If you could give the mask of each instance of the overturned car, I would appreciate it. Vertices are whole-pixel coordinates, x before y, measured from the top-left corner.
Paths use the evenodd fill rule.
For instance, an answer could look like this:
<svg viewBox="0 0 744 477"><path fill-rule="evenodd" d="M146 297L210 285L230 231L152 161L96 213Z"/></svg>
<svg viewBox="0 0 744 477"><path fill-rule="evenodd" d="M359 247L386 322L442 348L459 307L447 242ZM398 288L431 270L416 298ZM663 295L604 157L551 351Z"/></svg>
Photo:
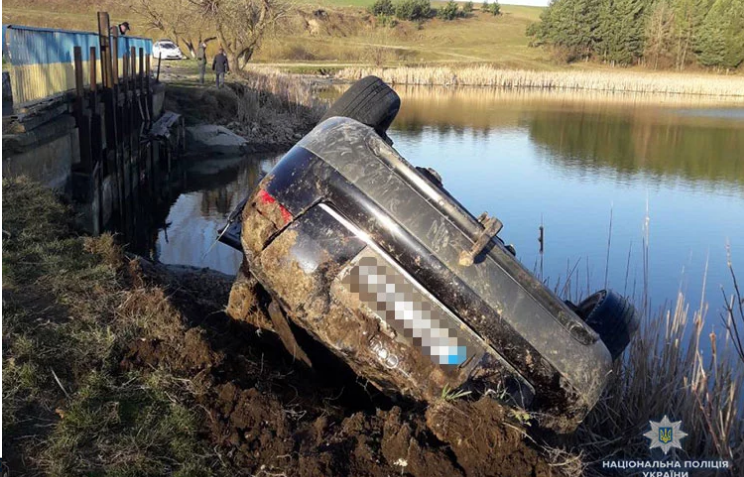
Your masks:
<svg viewBox="0 0 744 477"><path fill-rule="evenodd" d="M561 300L516 259L514 250L497 236L503 224L485 213L476 218L445 190L436 171L412 167L391 145L386 133L401 104L398 95L378 78L368 77L356 83L333 105L318 126L291 149L239 207L220 239L245 253L246 268L239 280L256 280L270 296L269 314L274 327L291 353L310 364L311 360L294 339L292 329L301 328L384 392L424 400L434 399L451 389L493 395L530 410L542 425L563 433L573 430L596 403L611 373L612 362L622 354L639 324L636 312L626 300L610 290L598 292L577 305Z"/></svg>

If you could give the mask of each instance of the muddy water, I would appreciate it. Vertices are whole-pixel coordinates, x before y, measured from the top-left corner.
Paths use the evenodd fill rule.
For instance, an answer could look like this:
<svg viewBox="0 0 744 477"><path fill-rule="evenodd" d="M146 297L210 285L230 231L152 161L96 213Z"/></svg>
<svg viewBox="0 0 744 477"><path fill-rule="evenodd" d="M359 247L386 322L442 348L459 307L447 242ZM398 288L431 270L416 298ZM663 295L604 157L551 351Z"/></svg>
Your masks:
<svg viewBox="0 0 744 477"><path fill-rule="evenodd" d="M722 285L731 290L727 261L728 245L734 266L744 274L744 108L708 101L638 95L617 95L550 93L508 93L486 89L398 88L404 104L390 134L398 150L414 164L436 168L446 187L475 214L488 210L506 224L500 235L506 242L514 244L521 260L559 290L578 297L605 285L639 297L647 287L652 310L676 298L679 291L684 292L693 309L698 307L703 290L711 302L708 320L718 323ZM214 175L192 171L189 191L177 197L157 235L154 252L164 262L209 267L232 274L239 263L239 254L220 244L203 256L230 210L275 161L275 156L243 159L232 172ZM541 255L538 237L540 224L544 227L544 251ZM644 266L644 243L648 249L647 273Z"/></svg>

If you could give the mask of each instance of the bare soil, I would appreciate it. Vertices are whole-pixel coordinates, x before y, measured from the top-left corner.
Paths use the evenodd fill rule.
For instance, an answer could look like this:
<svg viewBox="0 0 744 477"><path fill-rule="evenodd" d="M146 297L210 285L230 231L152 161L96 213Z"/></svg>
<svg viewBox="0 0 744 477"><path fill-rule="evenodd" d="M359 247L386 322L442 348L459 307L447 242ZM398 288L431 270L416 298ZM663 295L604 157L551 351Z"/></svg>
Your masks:
<svg viewBox="0 0 744 477"><path fill-rule="evenodd" d="M167 334L153 329L152 336L133 342L121 363L124 369L166 368L173 374L189 381L195 405L202 410L202 434L217 451L220 459L253 475L339 476L344 475L369 476L408 475L421 476L539 476L556 475L537 451L528 445L523 431L517 422L511 422L502 408L488 397L476 402L442 400L428 405L392 401L361 381L341 364L330 359L310 370L286 352L272 331L261 331L248 322L231 319L220 311L227 304L231 281L213 272L181 270L176 278L160 273L156 280L172 292L169 299L185 318L178 333L173 333L172 323L164 324ZM212 296L207 299L193 300L202 295L206 284Z"/></svg>

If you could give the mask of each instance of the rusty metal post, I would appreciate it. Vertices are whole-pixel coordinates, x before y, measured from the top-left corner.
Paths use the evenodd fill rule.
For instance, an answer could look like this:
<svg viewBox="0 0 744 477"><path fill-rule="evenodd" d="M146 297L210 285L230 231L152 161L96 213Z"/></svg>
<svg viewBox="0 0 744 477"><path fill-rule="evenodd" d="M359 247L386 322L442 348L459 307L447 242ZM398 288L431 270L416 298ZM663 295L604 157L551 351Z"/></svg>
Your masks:
<svg viewBox="0 0 744 477"><path fill-rule="evenodd" d="M94 169L101 159L102 142L100 118L97 93L97 60L95 47L90 47L89 58L89 95L88 108L91 113L91 162Z"/></svg>
<svg viewBox="0 0 744 477"><path fill-rule="evenodd" d="M112 49L111 47L112 57L113 85L119 85L119 50L118 39L119 37L117 28L112 36Z"/></svg>
<svg viewBox="0 0 744 477"><path fill-rule="evenodd" d="M99 45L101 54L102 70L102 81L104 88L112 86L111 79L111 71L110 67L111 63L110 41L109 30L110 27L108 13L104 12L98 12Z"/></svg>
<svg viewBox="0 0 744 477"><path fill-rule="evenodd" d="M120 84L120 89L123 94L122 113L122 122L123 134L125 138L127 138L129 121L128 116L129 93L130 87L129 74L129 57L128 52L124 52L122 59L122 76Z"/></svg>
<svg viewBox="0 0 744 477"><path fill-rule="evenodd" d="M130 158L129 167L131 180L130 187L131 192L134 196L135 189L138 190L140 179L139 149L138 144L139 139L138 126L141 114L141 109L139 103L139 96L137 76L137 54L136 47L131 45L128 58L130 62L129 71L130 94L129 109L129 136Z"/></svg>
<svg viewBox="0 0 744 477"><path fill-rule="evenodd" d="M138 86L137 81L137 56L136 49L133 45L130 49L129 62L130 60L130 70L129 68L130 79L132 86L132 91L136 94Z"/></svg>
<svg viewBox="0 0 744 477"><path fill-rule="evenodd" d="M91 92L95 92L97 85L97 55L95 46L91 46L89 52L89 88Z"/></svg>

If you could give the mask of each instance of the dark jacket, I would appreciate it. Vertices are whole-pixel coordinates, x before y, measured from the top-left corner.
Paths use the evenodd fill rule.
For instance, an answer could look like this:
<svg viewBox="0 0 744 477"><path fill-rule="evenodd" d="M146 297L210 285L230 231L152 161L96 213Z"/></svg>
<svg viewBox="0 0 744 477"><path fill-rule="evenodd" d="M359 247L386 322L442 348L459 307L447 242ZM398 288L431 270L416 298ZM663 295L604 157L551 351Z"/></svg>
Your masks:
<svg viewBox="0 0 744 477"><path fill-rule="evenodd" d="M219 52L214 58L212 68L216 73L225 73L229 71L229 66L227 56Z"/></svg>

